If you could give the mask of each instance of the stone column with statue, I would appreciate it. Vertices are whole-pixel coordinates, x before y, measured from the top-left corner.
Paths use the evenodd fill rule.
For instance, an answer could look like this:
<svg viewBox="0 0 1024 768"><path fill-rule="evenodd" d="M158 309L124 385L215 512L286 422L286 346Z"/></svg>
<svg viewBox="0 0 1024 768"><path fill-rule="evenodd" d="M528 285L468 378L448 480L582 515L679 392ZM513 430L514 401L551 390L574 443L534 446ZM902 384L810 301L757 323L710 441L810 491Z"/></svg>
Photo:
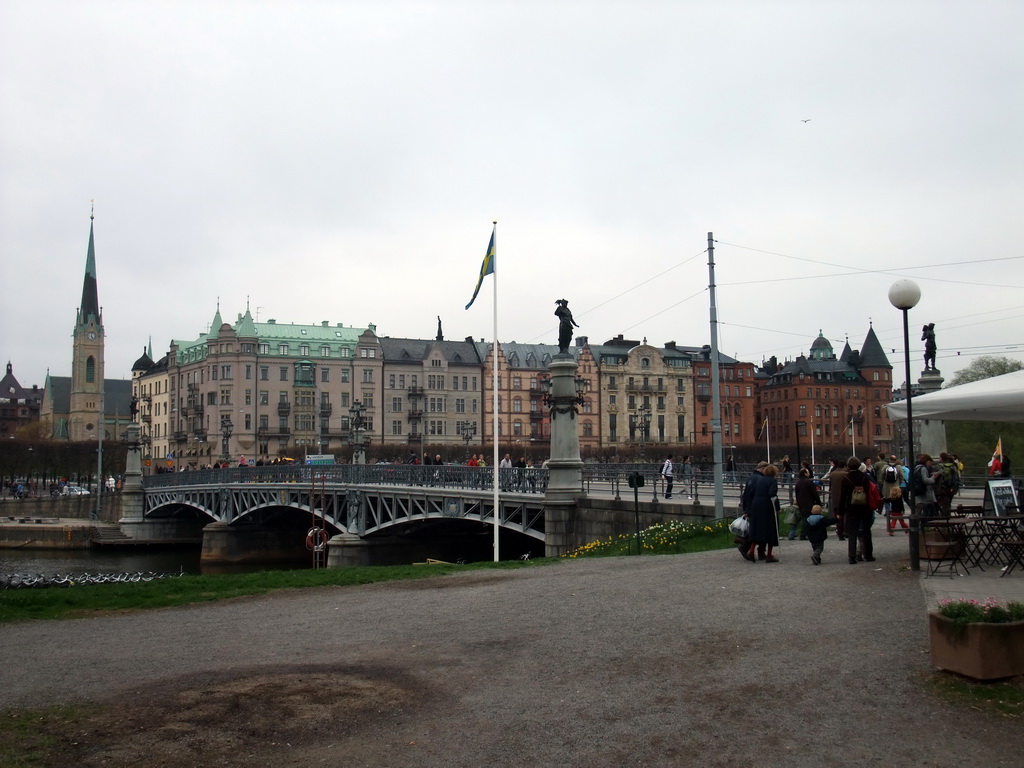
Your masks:
<svg viewBox="0 0 1024 768"><path fill-rule="evenodd" d="M923 326L921 339L924 343L924 368L914 392L915 396L928 394L939 391L945 381L936 365L937 348L934 322ZM918 452L929 454L937 459L939 454L947 451L947 442L944 421L936 419L915 419L914 431Z"/></svg>
<svg viewBox="0 0 1024 768"><path fill-rule="evenodd" d="M547 464L549 479L544 502L547 533L546 556L558 556L571 549L574 545L570 537L574 528L577 500L581 493L581 472L583 464L580 454L578 411L582 400L577 388L576 374L579 364L569 351L574 327L578 327L565 299L558 299L555 314L559 319L558 341L559 351L549 364L550 390L544 401L549 410L551 430L550 455Z"/></svg>

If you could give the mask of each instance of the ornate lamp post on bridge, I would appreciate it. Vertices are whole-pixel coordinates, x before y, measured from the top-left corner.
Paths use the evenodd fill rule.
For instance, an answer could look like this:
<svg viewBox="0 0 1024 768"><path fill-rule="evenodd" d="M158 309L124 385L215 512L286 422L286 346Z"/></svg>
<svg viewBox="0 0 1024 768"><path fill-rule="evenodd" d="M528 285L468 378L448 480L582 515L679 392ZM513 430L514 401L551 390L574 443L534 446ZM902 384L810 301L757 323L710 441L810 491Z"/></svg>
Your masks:
<svg viewBox="0 0 1024 768"><path fill-rule="evenodd" d="M471 421L460 421L460 426L462 437L465 442L465 450L464 461L468 463L469 457L469 445L476 432L476 423Z"/></svg>
<svg viewBox="0 0 1024 768"><path fill-rule="evenodd" d="M365 464L365 448L364 433L366 426L366 417L365 419L366 408L359 400L355 400L352 406L349 410L350 419L349 428L349 441L353 451L353 464Z"/></svg>
<svg viewBox="0 0 1024 768"><path fill-rule="evenodd" d="M651 406L647 403L643 403L637 410L635 417L635 423L639 433L639 443L640 459L642 463L646 458L645 451L652 417Z"/></svg>
<svg viewBox="0 0 1024 768"><path fill-rule="evenodd" d="M221 420L220 425L222 437L222 457L226 463L229 459L229 441L233 431L233 424L230 416L225 414L221 416Z"/></svg>

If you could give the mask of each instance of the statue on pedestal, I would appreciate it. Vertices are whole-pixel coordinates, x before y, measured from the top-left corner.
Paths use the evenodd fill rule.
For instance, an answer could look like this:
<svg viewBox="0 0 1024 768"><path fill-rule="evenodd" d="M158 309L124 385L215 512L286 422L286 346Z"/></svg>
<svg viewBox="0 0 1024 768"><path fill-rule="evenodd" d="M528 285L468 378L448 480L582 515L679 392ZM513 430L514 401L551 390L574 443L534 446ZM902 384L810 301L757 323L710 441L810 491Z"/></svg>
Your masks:
<svg viewBox="0 0 1024 768"><path fill-rule="evenodd" d="M564 299L560 299L556 301L557 308L554 313L559 319L558 345L560 354L567 354L573 335L573 327L580 327L575 322L571 312L568 307L568 301Z"/></svg>
<svg viewBox="0 0 1024 768"><path fill-rule="evenodd" d="M925 366L925 371L936 371L936 344L934 328L934 323L924 325L921 339L925 342L924 362Z"/></svg>

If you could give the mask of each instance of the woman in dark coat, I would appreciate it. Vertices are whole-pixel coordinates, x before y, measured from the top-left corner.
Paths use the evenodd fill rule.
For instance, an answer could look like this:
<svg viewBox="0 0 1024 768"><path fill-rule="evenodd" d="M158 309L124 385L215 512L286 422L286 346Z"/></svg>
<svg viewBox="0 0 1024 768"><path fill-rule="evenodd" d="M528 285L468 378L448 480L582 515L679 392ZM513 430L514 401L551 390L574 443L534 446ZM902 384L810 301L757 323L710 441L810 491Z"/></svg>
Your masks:
<svg viewBox="0 0 1024 768"><path fill-rule="evenodd" d="M863 556L864 561L874 561L871 534L869 522L873 513L869 504L854 504L852 496L855 489L862 488L866 496L869 492L868 484L874 483L872 479L860 469L861 461L856 457L850 457L847 463L847 471L842 483L839 504L848 546L848 559L850 564L856 564L858 535L862 536Z"/></svg>
<svg viewBox="0 0 1024 768"><path fill-rule="evenodd" d="M750 547L745 557L753 562L757 559L761 559L768 563L780 562L773 555L773 548L778 545L777 494L777 468L773 465L768 465L752 476L744 493L743 507L747 514L749 523L749 534Z"/></svg>

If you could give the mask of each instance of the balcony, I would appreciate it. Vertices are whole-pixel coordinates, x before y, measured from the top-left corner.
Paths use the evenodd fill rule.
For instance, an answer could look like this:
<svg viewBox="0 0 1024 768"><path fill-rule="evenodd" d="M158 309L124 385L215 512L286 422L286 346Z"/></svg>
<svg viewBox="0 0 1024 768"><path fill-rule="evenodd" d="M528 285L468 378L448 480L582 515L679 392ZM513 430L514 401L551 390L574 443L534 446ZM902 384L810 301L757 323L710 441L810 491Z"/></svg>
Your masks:
<svg viewBox="0 0 1024 768"><path fill-rule="evenodd" d="M648 383L644 384L637 383L627 383L625 387L626 390L631 392L652 393L660 393L667 392L667 386L663 383L660 385Z"/></svg>
<svg viewBox="0 0 1024 768"><path fill-rule="evenodd" d="M187 442L187 432L183 431L175 431L174 434L174 442Z"/></svg>
<svg viewBox="0 0 1024 768"><path fill-rule="evenodd" d="M712 395L709 393L698 393L695 398L700 402L708 402L712 399Z"/></svg>
<svg viewBox="0 0 1024 768"><path fill-rule="evenodd" d="M149 413L141 414L141 419L143 423L150 424L152 421L152 415Z"/></svg>
<svg viewBox="0 0 1024 768"><path fill-rule="evenodd" d="M291 404L288 402L279 402L277 406L277 411L279 416L288 416L291 411Z"/></svg>
<svg viewBox="0 0 1024 768"><path fill-rule="evenodd" d="M408 418L411 420L419 420L423 418L423 410L408 410Z"/></svg>
<svg viewBox="0 0 1024 768"><path fill-rule="evenodd" d="M331 417L333 410L333 406L329 403L321 403L319 409L319 413L320 417Z"/></svg>
<svg viewBox="0 0 1024 768"><path fill-rule="evenodd" d="M408 389L408 397L413 398L424 397L424 389L421 387L413 386Z"/></svg>
<svg viewBox="0 0 1024 768"><path fill-rule="evenodd" d="M207 439L207 431L204 429L197 429L192 432L193 439L199 442L205 442Z"/></svg>

